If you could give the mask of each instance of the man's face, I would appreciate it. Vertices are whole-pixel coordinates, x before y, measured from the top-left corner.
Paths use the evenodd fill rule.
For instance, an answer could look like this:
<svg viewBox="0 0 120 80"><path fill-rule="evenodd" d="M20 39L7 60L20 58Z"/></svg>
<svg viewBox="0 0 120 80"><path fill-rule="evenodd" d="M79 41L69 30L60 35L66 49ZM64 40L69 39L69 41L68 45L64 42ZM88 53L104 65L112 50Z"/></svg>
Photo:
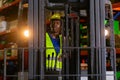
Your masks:
<svg viewBox="0 0 120 80"><path fill-rule="evenodd" d="M61 21L59 20L54 20L53 23L53 29L55 34L58 35L60 34L61 30Z"/></svg>

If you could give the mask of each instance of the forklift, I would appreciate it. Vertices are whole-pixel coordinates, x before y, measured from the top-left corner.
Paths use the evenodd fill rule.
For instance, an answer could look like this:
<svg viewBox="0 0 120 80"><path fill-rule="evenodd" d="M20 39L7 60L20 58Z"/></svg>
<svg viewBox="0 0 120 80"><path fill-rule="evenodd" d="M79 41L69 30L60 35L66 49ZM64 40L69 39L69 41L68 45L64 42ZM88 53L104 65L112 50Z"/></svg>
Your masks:
<svg viewBox="0 0 120 80"><path fill-rule="evenodd" d="M30 29L32 30L34 38L31 38L29 44L29 48L40 48L40 54L38 59L37 60L39 60L37 63L35 62L36 60L37 55L34 54L34 58L32 57L33 53L38 53L31 50L29 50L29 74L29 78L30 80L35 79L33 75L37 75L39 72L39 79L42 80L47 76L54 76L53 74L49 75L45 74L45 60L44 55L45 57L44 50L46 49L41 49L45 47L45 36L44 36L46 31L45 22L48 16L45 15L56 13L54 12L60 12L63 17L62 22L63 24L62 29L63 43L63 48L62 46L64 56L62 60L63 60L63 70L61 74L63 80L109 80L109 78L116 80L116 74L115 76L116 71L115 56L114 37L113 32L113 26L112 22L113 18L109 12L105 14L105 10L108 8L111 12L112 10L111 5L109 2L111 1L97 0L59 0L61 1L55 0L39 0L33 1L29 0L29 7L28 20ZM110 45L107 48L106 41L105 30L105 26L109 27L110 32L109 41ZM111 70L109 73L106 69L106 56L108 56L109 55L110 59ZM109 26L105 24L105 19L107 18ZM37 65L36 67L33 67L33 65ZM106 16L108 13L108 19ZM106 8L106 6L110 6L109 7ZM35 36L34 35L39 35L37 36L39 37ZM39 62L38 66L37 64ZM40 17L35 17L38 16ZM38 45L35 44L37 43Z"/></svg>
<svg viewBox="0 0 120 80"><path fill-rule="evenodd" d="M28 64L27 66L28 70L28 80L45 80L47 76L54 76L61 77L56 80L116 80L116 64L115 47L113 29L113 22L112 9L111 4L109 0L56 0L22 0L21 4L19 4L19 11L20 11L19 15L19 21L24 23L24 20L21 18L25 18L23 11L22 13L23 8L21 7L23 3L27 3L27 7L25 11L25 15L27 15L27 10L28 12L28 25L30 34L29 39L27 39L25 43L29 43L28 44L24 44L21 37L18 37L19 47L24 47L22 48L27 47L27 53L28 53L27 58L28 60L25 65ZM50 16L55 13L60 13L62 17L62 32L61 30L62 38L62 70L59 74L53 75L55 74L48 74L46 73L45 62L46 62L45 53L46 48L45 44L45 38L46 38L45 34L48 29L46 21L49 20ZM24 55L22 54L23 55L19 55L20 60L18 62L20 63L19 66L20 67L18 71L21 71L18 73L18 77L22 77L20 79L24 80L25 75L24 74ZM4 80L6 80L6 67L5 65L4 72ZM18 53L25 53L23 52L26 48L22 49L20 48L21 50L20 52L18 49ZM106 64L110 61L109 69L106 68ZM105 32L109 33L109 37L105 35ZM23 27L19 27L20 28L18 29L23 29ZM6 60L4 60L4 65L6 62ZM23 23L19 23L19 26L21 24Z"/></svg>

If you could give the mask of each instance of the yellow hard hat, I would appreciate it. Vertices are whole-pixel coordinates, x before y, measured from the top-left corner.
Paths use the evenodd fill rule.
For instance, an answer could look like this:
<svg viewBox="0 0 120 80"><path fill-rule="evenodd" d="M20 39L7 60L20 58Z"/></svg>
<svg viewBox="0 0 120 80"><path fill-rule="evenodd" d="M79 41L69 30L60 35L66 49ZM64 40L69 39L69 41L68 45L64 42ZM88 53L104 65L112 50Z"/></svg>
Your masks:
<svg viewBox="0 0 120 80"><path fill-rule="evenodd" d="M52 19L61 19L61 17L59 13L56 13L52 15L51 18Z"/></svg>

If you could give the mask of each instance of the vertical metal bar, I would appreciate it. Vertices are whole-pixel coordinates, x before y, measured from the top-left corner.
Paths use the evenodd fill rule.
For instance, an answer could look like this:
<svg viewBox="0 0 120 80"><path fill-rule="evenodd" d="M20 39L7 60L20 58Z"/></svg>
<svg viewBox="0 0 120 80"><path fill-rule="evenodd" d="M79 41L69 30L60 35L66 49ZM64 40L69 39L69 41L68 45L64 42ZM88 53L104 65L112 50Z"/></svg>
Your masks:
<svg viewBox="0 0 120 80"><path fill-rule="evenodd" d="M71 49L70 60L70 64L74 64L75 60L75 55L73 53L75 50L74 46L75 47L74 43L75 45L75 34L73 33L75 33L74 20L72 17L70 23L71 25L70 24L71 34L71 47L73 47L73 49ZM70 75L72 73L73 74L74 73L76 69L75 70L75 65L71 65L70 68ZM71 77L69 78L75 79L75 77ZM77 55L77 54L76 53L76 55Z"/></svg>
<svg viewBox="0 0 120 80"><path fill-rule="evenodd" d="M61 32L62 36L62 55L65 56L64 52L65 54L65 47L64 49L65 43L65 37L64 37L65 35L64 31L65 33L64 22L62 19L62 25L61 30L62 28ZM65 58L62 57L62 64L63 62L62 67L62 72L64 75L65 71L65 66L64 61L65 63ZM63 80L64 80L64 77L62 75Z"/></svg>
<svg viewBox="0 0 120 80"><path fill-rule="evenodd" d="M94 52L95 48L95 15L94 17L95 13L95 10L94 12L95 8L95 4L94 0L92 0L88 1L90 2L90 13L89 11L90 17L90 45L91 49L90 47L91 51L90 56L91 54L90 58L91 56L91 74L94 74L95 70L94 71L95 67L92 66L95 66L94 60L95 62L95 55L94 57L95 53L94 55L95 50ZM91 76L91 78L95 78L93 77Z"/></svg>
<svg viewBox="0 0 120 80"><path fill-rule="evenodd" d="M100 29L99 27L100 37L100 46L99 50L98 59L99 63L98 61L99 65L98 64L99 68L99 72L100 76L99 75L100 80L102 80L102 67L103 69L102 64L102 47L101 49L102 45L101 40L102 38L101 37L102 33L101 35L101 29L100 31L101 27L101 20L100 19L101 15L100 11L101 5L100 4L100 0L99 1L98 5L99 3L99 21ZM104 79L105 79L105 78L104 77Z"/></svg>
<svg viewBox="0 0 120 80"><path fill-rule="evenodd" d="M101 30L100 28L101 32L101 45L102 49L101 54L101 65L102 71L101 69L102 75L102 76L101 80L106 80L106 53L105 55L106 51L105 46L106 46L105 33L104 34L105 27L104 23L105 19L105 0L100 0L99 4L100 2L100 26Z"/></svg>
<svg viewBox="0 0 120 80"><path fill-rule="evenodd" d="M7 67L6 64L6 60L7 58L6 57L7 49L4 49L4 80L6 80L7 75L6 72Z"/></svg>
<svg viewBox="0 0 120 80"><path fill-rule="evenodd" d="M19 4L18 17L18 25L17 23L18 29L21 29L23 25L21 21L22 21L23 9L23 5L22 7L23 3L23 0L21 0ZM22 69L21 65L22 67L22 61L21 63L22 58L22 55L20 50L18 48L18 59L19 57L18 64L19 62L18 66L19 64L18 69L20 73ZM17 39L18 47L21 47L22 43L22 42L19 36L17 36ZM18 31L17 34L18 35L21 33Z"/></svg>
<svg viewBox="0 0 120 80"><path fill-rule="evenodd" d="M73 19L71 19L71 40L72 38L71 42L71 46L74 47L74 28Z"/></svg>
<svg viewBox="0 0 120 80"><path fill-rule="evenodd" d="M70 46L69 45L68 41L69 43L69 37L68 39L69 35L69 26L68 22L69 24L68 15L69 13L68 12L69 8L68 10L69 6L68 4L65 4L65 20L66 24L65 22L66 32L66 39L67 43L66 41L66 47Z"/></svg>
<svg viewBox="0 0 120 80"><path fill-rule="evenodd" d="M33 26L34 24L34 30L33 28L34 32L34 35L33 33L34 36L33 35L34 38L34 48L37 49L38 47L38 33L39 35L38 30L39 25L37 24L39 24L38 19L39 14L38 9L39 9L38 6L38 0L34 0L34 6L33 10L34 12L33 16L35 17L33 17L34 19L33 23L34 22Z"/></svg>
<svg viewBox="0 0 120 80"><path fill-rule="evenodd" d="M114 73L115 77L114 75L114 80L116 80L116 57L115 44L114 32L113 25L113 14L112 5L110 1L109 0L110 4L109 2L110 6L110 17L111 15L110 22L110 47L111 45L110 55L111 59L112 57L111 61L111 65L113 69Z"/></svg>
<svg viewBox="0 0 120 80"><path fill-rule="evenodd" d="M113 60L114 66L113 65L114 74L114 80L116 80L116 51L114 47L113 50L113 54L114 62Z"/></svg>
<svg viewBox="0 0 120 80"><path fill-rule="evenodd" d="M77 69L78 71L77 73L78 77L77 75L77 80L81 80L81 78L79 77L82 77L78 75L80 75L80 67L81 69L80 64L80 52L79 48L77 48L77 52L79 52L77 54L78 58L77 56L78 60L78 61L77 65L78 63L77 67L78 65Z"/></svg>
<svg viewBox="0 0 120 80"><path fill-rule="evenodd" d="M69 24L68 17L68 11L69 5L67 4L65 4L65 16L66 24L65 22L66 32L66 43L65 47L68 47L69 45L69 27L68 22ZM66 57L67 55L66 62L66 74L70 75L69 74L69 57L68 48L66 51ZM69 77L67 75L66 79L69 80Z"/></svg>
<svg viewBox="0 0 120 80"><path fill-rule="evenodd" d="M29 48L28 46L29 50L29 55L28 53L29 57L29 68L28 66L29 70L28 76L29 80L32 80L33 78L33 6L34 0L29 0L28 3L29 1L28 5L29 3L28 12L28 23L29 29L31 33L30 34L31 36L29 38Z"/></svg>
<svg viewBox="0 0 120 80"><path fill-rule="evenodd" d="M80 34L78 33L80 33L79 22L79 16L77 20L75 20L76 27L75 25L76 29L76 34L75 32L76 36L76 42L75 40L76 44L75 42L76 47L79 47L80 46L80 41L79 43L80 38ZM76 65L77 69L76 67L77 72L76 70L77 74L78 75L80 74L80 55L79 48L76 50L77 56L77 67ZM80 76L78 76L77 76L77 80L80 80Z"/></svg>
<svg viewBox="0 0 120 80"><path fill-rule="evenodd" d="M101 54L100 50L101 52L100 47L100 26L101 28L100 23L100 19L99 21L100 14L99 7L100 9L99 4L99 0L95 0L95 12L96 16L95 14L96 18L95 16L96 21L95 26L96 24L96 49L99 50L95 52L97 52L96 55L96 70L97 68L96 73L101 75L100 72L101 74L101 70L100 63L101 65L100 61L101 55L99 54ZM95 77L98 78L95 80L99 80L101 78L99 76Z"/></svg>
<svg viewBox="0 0 120 80"><path fill-rule="evenodd" d="M110 57L112 69L114 70L114 68L115 64L113 63L117 63L113 61L115 61L114 58L114 54L117 54L113 51L115 50L111 50L115 48L115 44L114 35L113 29L114 31L113 26L113 20L111 21L110 19L110 48L111 46L110 51Z"/></svg>
<svg viewBox="0 0 120 80"><path fill-rule="evenodd" d="M38 2L40 0L34 0L34 5L33 10L34 12L33 17L34 15L33 19L34 17L34 23L33 21L34 25L33 23L34 27L34 33L33 31L34 42L34 58L33 56L34 60L33 58L34 62L34 76L36 76L38 72L38 60L37 62L38 58L37 55L38 57L38 40L39 42L38 37L39 33L38 28L39 30L39 26L38 23L39 25L38 18L39 14L38 9L39 9L38 5L39 7Z"/></svg>
<svg viewBox="0 0 120 80"><path fill-rule="evenodd" d="M45 11L44 6L45 8L45 0L39 0L39 17L38 15L39 19L39 39L40 43L39 41L40 55L40 80L43 80L44 78L44 61L45 63L44 58L44 53L45 39L45 24L44 26L45 22L44 23L45 19L45 14L44 16Z"/></svg>
<svg viewBox="0 0 120 80"><path fill-rule="evenodd" d="M34 72L33 70L34 74L33 72L34 79L39 78L36 76L38 72L39 67L38 69L38 48L34 48L33 60L34 64Z"/></svg>
<svg viewBox="0 0 120 80"><path fill-rule="evenodd" d="M24 80L24 75L25 77L24 72L24 47L22 50L22 54L21 52L22 56L22 73L21 78L22 76L21 80Z"/></svg>

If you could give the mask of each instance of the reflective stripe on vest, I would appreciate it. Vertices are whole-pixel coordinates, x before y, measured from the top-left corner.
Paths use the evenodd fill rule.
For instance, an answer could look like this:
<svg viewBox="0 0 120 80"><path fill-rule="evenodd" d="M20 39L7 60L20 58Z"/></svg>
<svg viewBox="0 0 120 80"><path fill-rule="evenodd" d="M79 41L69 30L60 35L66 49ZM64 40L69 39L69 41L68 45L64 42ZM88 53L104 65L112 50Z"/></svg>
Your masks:
<svg viewBox="0 0 120 80"><path fill-rule="evenodd" d="M57 71L57 69L61 70L62 68L62 61L61 61L57 59L61 56L62 52L62 48L61 50L62 44L62 39L61 35L59 36L60 40L60 52L57 54L59 55L57 55L54 47L52 42L48 33L46 33L46 69L52 69L56 68Z"/></svg>

